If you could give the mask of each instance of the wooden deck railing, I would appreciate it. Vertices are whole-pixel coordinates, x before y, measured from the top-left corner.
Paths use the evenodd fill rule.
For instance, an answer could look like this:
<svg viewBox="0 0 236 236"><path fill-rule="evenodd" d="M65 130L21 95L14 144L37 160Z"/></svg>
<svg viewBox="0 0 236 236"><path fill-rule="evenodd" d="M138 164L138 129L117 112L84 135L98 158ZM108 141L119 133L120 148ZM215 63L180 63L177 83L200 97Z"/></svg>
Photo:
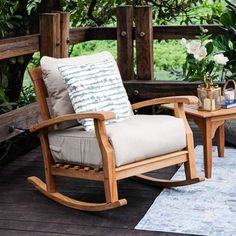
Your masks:
<svg viewBox="0 0 236 236"><path fill-rule="evenodd" d="M33 53L39 51L39 44L40 34L29 35L9 38L4 39L0 39L0 60L9 58ZM117 27L84 27L82 28L72 28L69 32L70 44L75 44L92 40L117 40ZM198 25L189 26L186 25L182 26L153 26L153 40L160 40L179 39L183 38L190 39L194 39L200 33L200 29ZM205 28L208 29L210 34L214 35L218 35L224 33L223 28L219 25L201 25ZM132 34L132 39L135 39L134 35L135 27L133 27Z"/></svg>
<svg viewBox="0 0 236 236"><path fill-rule="evenodd" d="M64 12L60 13L47 13L41 15L40 24L40 33L38 34L0 40L0 60L3 59L24 55L40 51L41 56L46 55L54 57L68 57L69 45L94 40L117 40L117 61L123 80L134 80L134 69L133 46L135 40L136 54L136 65L137 71L136 76L137 80L154 80L153 55L153 40L169 40L185 38L192 39L199 35L201 31L199 26L152 26L152 11L150 7L145 6L135 8L135 18L133 21L134 10L131 6L117 7L117 27L90 27L69 29L69 14ZM221 26L217 25L202 25L214 36L220 34L225 33ZM133 24L135 19L135 27Z"/></svg>
<svg viewBox="0 0 236 236"><path fill-rule="evenodd" d="M40 21L40 30L39 34L30 35L12 38L0 39L0 60L34 53L40 50L41 56L46 55L56 57L64 57L68 56L69 46L78 43L94 40L117 40L118 65L128 94L132 100L141 100L154 97L175 95L194 94L197 85L193 83L189 84L185 82L172 82L153 80L153 48L152 44L153 40L159 40L180 39L182 38L191 39L200 34L200 26L152 26L152 12L150 7L141 7L135 9L135 27L133 23L134 10L131 6L117 8L117 27L99 27L69 28L69 13L52 13L42 14ZM203 25L212 36L225 33L220 25ZM134 39L136 42L136 54L137 80L134 80L134 64L133 51ZM6 125L18 126L14 120ZM30 127L31 124L27 118L27 124L22 127ZM2 123L0 128L5 125Z"/></svg>

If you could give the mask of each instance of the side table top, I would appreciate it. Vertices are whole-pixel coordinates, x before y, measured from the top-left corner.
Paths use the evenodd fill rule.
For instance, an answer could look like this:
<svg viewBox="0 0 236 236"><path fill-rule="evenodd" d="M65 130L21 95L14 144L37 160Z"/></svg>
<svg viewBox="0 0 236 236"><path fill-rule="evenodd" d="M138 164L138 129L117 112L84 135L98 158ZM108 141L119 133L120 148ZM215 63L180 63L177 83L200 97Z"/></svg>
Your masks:
<svg viewBox="0 0 236 236"><path fill-rule="evenodd" d="M186 113L187 114L200 117L203 118L215 117L220 116L235 114L236 116L236 107L231 108L223 109L212 111L208 111L198 110L198 105L196 104L185 104L184 107L184 109ZM163 104L162 107L165 108L174 110L174 104Z"/></svg>

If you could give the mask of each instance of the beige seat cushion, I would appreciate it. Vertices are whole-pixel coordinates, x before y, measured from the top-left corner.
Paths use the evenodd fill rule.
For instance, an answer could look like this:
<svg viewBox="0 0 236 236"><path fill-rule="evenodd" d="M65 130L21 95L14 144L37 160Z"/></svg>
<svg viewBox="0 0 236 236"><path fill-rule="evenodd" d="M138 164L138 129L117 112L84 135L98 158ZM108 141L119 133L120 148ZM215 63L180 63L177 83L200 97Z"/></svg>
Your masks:
<svg viewBox="0 0 236 236"><path fill-rule="evenodd" d="M96 167L102 166L101 158L101 154L95 134L93 131L86 131L80 126L75 127L63 130L58 130L54 131L49 134L49 139L50 149L54 159L57 162L61 162L78 164Z"/></svg>
<svg viewBox="0 0 236 236"><path fill-rule="evenodd" d="M186 147L186 138L183 120L175 117L164 115L157 115L153 116L149 115L135 115L128 119L114 124L107 125L107 132L111 143L115 151L116 163L116 167L126 164L156 156L181 150ZM102 166L101 154L95 135L93 131L84 131L79 126L65 130L55 131L49 134L49 141L51 150L55 161L93 166Z"/></svg>

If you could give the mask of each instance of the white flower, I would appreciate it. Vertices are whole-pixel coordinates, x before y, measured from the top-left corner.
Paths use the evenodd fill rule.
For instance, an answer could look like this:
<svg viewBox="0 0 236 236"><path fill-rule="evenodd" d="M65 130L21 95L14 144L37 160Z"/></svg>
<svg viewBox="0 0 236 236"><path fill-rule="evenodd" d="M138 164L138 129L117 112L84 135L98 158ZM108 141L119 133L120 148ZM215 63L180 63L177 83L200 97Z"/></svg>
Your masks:
<svg viewBox="0 0 236 236"><path fill-rule="evenodd" d="M203 33L207 33L208 31L208 29L203 28L202 31Z"/></svg>
<svg viewBox="0 0 236 236"><path fill-rule="evenodd" d="M223 53L218 54L214 55L214 57L213 58L215 62L222 65L226 65L229 60L228 58L223 55Z"/></svg>
<svg viewBox="0 0 236 236"><path fill-rule="evenodd" d="M201 43L198 41L193 41L191 42L186 44L187 52L190 54L195 54L197 50L198 51L201 47Z"/></svg>
<svg viewBox="0 0 236 236"><path fill-rule="evenodd" d="M181 39L181 44L184 46L186 46L187 42L188 41L184 38Z"/></svg>
<svg viewBox="0 0 236 236"><path fill-rule="evenodd" d="M194 58L199 61L200 61L206 57L207 55L207 51L205 47L203 46L199 48L194 54Z"/></svg>

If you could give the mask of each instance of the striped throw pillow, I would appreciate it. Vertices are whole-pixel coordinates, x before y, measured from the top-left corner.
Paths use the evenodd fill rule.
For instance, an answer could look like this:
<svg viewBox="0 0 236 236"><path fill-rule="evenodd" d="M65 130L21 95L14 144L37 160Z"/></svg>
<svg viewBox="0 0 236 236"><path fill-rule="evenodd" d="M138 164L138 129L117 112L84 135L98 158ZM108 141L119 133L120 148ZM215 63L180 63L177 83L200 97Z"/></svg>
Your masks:
<svg viewBox="0 0 236 236"><path fill-rule="evenodd" d="M82 62L77 64L69 65L59 65L58 68L67 87L72 104L73 107L76 113L83 112L112 111L116 114L116 118L105 122L108 124L124 120L130 117L132 113L131 105L122 82L120 74L115 60L109 52L102 52L102 53L91 55L91 61L86 63ZM92 119L84 119L79 121L87 131L95 128Z"/></svg>

